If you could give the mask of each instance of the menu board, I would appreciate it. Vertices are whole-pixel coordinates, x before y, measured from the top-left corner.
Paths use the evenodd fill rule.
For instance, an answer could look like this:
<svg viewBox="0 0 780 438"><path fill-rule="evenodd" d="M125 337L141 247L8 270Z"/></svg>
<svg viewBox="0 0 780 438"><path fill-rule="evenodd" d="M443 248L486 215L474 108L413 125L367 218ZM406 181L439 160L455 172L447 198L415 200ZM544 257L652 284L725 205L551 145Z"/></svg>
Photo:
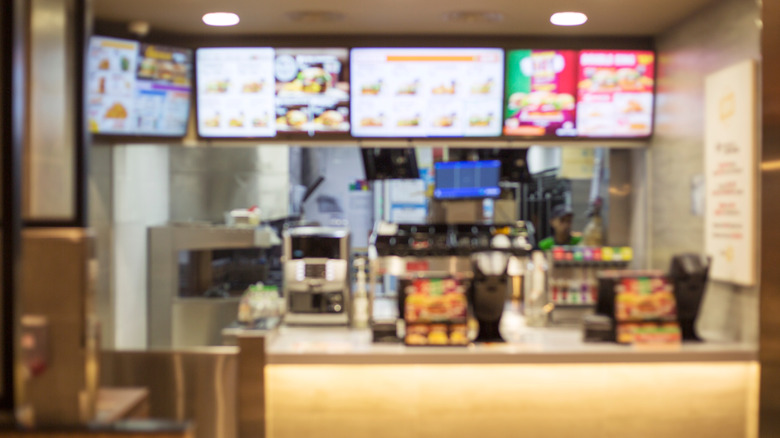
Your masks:
<svg viewBox="0 0 780 438"><path fill-rule="evenodd" d="M186 133L190 104L192 68L192 51L188 49L142 44L135 41L103 37L91 37L87 60L87 116L90 131L97 134L166 136L182 136Z"/></svg>
<svg viewBox="0 0 780 438"><path fill-rule="evenodd" d="M299 49L276 49L275 56L276 104L276 132L306 132L310 134L317 132L349 132L349 106L348 49Z"/></svg>
<svg viewBox="0 0 780 438"><path fill-rule="evenodd" d="M585 50L579 53L578 95L576 113L576 126L579 137L637 137L650 135L652 127L654 76L654 55L653 51Z"/></svg>
<svg viewBox="0 0 780 438"><path fill-rule="evenodd" d="M357 137L490 137L500 135L504 69L503 50L478 48L356 48L351 51L351 133Z"/></svg>
<svg viewBox="0 0 780 438"><path fill-rule="evenodd" d="M504 134L510 136L576 136L575 121L575 97L577 93L577 52L572 50L509 50L507 56L504 125Z"/></svg>
<svg viewBox="0 0 780 438"><path fill-rule="evenodd" d="M197 52L196 60L197 70L197 122L199 135L205 137L273 137L276 133L275 115L276 111L275 103L274 52L273 48L199 48Z"/></svg>

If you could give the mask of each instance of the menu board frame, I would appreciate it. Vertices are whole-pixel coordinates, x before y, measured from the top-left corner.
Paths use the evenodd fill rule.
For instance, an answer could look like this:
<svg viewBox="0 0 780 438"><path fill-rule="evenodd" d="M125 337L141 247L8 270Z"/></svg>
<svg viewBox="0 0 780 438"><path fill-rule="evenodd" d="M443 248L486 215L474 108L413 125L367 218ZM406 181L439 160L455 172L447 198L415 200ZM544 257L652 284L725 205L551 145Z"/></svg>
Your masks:
<svg viewBox="0 0 780 438"><path fill-rule="evenodd" d="M130 38L126 35L114 35L114 31L95 33L85 40L85 51L83 71L85 88L84 97L84 129L86 133L96 143L110 143L114 144L123 142L142 143L150 143L180 141L187 137L193 128L192 123L193 114L196 110L195 93L195 78L196 74L195 61L195 47L167 41L141 40ZM92 37L129 41L139 46L157 46L165 48L190 51L190 83L191 87L187 101L188 106L186 126L182 134L164 134L140 133L136 134L128 133L121 133L91 132L88 125L88 116L87 112L88 102L88 96L86 91L88 70L87 65L88 47Z"/></svg>
<svg viewBox="0 0 780 438"><path fill-rule="evenodd" d="M357 48L494 48L503 50L506 65L509 51L520 49L543 50L628 50L651 51L655 56L653 76L657 79L659 61L653 40L645 37L629 37L617 39L604 36L594 37L499 36L481 35L308 35L197 36L189 39L182 45L180 36L173 34L156 34L142 40L146 43L188 48L193 51L193 84L197 83L197 49L213 47L266 47L290 49L344 48L348 51ZM190 97L190 119L185 137L165 137L142 135L89 134L103 144L124 142L147 143L163 141L173 144L192 142L207 144L212 143L242 143L257 141L278 144L324 145L349 143L364 147L397 146L402 142L445 143L453 147L477 147L509 143L509 147L524 147L533 143L586 144L599 144L630 147L646 147L646 142L654 135L656 118L655 109L657 105L657 81L653 86L654 105L652 111L652 126L648 136L607 137L558 136L554 135L535 136L507 135L502 131L499 136L481 137L409 137L405 136L383 137L354 137L351 132L339 133L328 133L316 132L313 136L298 132L279 132L273 137L205 137L200 135L197 124L197 118L200 108L197 102L198 89L194 84ZM122 29L97 22L95 34L108 37L139 40ZM506 110L506 101L501 104L501 118Z"/></svg>
<svg viewBox="0 0 780 438"><path fill-rule="evenodd" d="M347 83L349 79L349 55L350 47L338 44L320 45L309 44L297 45L285 44L263 45L249 45L227 44L217 46L205 45L194 47L194 78L195 88L194 93L195 110L193 127L196 137L202 141L234 142L251 141L264 141L278 143L282 142L315 141L321 141L330 143L341 142L350 142L356 139L350 135L350 130L329 132L325 131L316 131L312 133L305 131L281 131L277 128L274 136L267 137L259 136L246 136L242 137L230 136L219 136L203 135L199 125L201 108L198 104L200 90L198 86L198 50L203 49L236 49L269 48L274 49L274 60L277 56L277 50L288 51L300 50L311 51L321 50L325 51L332 50L344 50L347 54L346 63L342 67L347 69ZM351 104L348 97L346 106L351 110ZM274 107L278 106L274 102Z"/></svg>
<svg viewBox="0 0 780 438"><path fill-rule="evenodd" d="M621 141L645 141L652 137L655 129L657 97L656 93L657 85L658 58L656 50L652 48L605 48L586 45L575 49L567 47L556 47L539 49L535 48L521 48L517 47L505 48L506 53L507 71L511 57L509 52L530 51L528 52L545 51L560 53L565 52L572 52L577 61L574 70L575 78L574 91L574 118L572 135L552 135L548 133L541 135L510 135L506 133L506 124L501 137L503 140L532 141L600 142ZM653 81L650 94L651 98L649 117L649 133L645 135L611 135L607 136L597 135L582 135L577 123L579 118L577 112L580 108L581 101L579 80L582 74L582 67L579 62L582 52L651 52L653 56L652 70L649 75ZM505 96L504 103L504 115L508 112L509 96ZM512 87L507 83L504 90L508 90ZM509 73L504 80L509 81Z"/></svg>
<svg viewBox="0 0 780 438"><path fill-rule="evenodd" d="M356 63L352 56L357 50L366 53L372 51L380 52L385 51L388 57L394 57L402 61L408 61L414 58L450 58L459 59L469 57L467 53L473 50L475 57L478 52L488 53L494 51L499 52L501 60L500 67L497 72L501 79L492 84L493 90L488 89L488 94L495 94L495 102L489 102L486 97L484 102L479 102L473 98L474 87L485 87L484 80L464 84L459 82L458 73L452 72L446 78L442 77L438 82L422 78L422 93L430 92L428 107L424 108L418 108L414 115L410 112L405 119L396 120L398 126L408 120L414 120L415 128L401 128L412 132L419 124L421 135L355 135L355 118L357 114L352 96L357 91L351 88L350 113L352 120L350 132L352 138L359 141L374 140L413 139L417 140L432 139L452 141L498 139L502 137L501 124L503 109L503 91L505 83L505 49L494 45L486 46L362 46L350 48L350 80L355 82L355 69ZM469 114L459 114L460 118L465 120L458 120L453 112L449 119L450 123L454 121L463 125L463 134L445 134L443 129L427 126L427 130L423 128L431 122L437 126L437 119L446 119L446 110L434 115L431 120L427 120L427 115L420 115L422 109L428 110L439 105L447 108L447 104L436 94L443 96L450 94L459 95L449 104L461 104L468 108L475 105L491 103L497 104L496 113L488 115L484 110L479 115L496 119L496 135L468 135L467 131L471 129L476 132L479 128L471 128L466 126L467 120L476 115L476 113L468 117L462 117ZM392 84L397 90L394 94L399 95L411 85L407 83L397 83ZM437 72L441 72L443 68L452 67L455 63L447 62L441 64L445 67L434 66L432 61L430 68ZM463 89L471 89L471 100L464 102ZM396 96L393 100L395 105L407 105L402 97ZM418 74L415 78L414 88L416 89L421 79ZM429 52L442 51L442 55L434 55ZM396 75L397 71L390 75L384 75L390 77ZM415 89L412 95L418 94ZM417 50L420 55L414 55ZM492 76L488 79L492 82Z"/></svg>

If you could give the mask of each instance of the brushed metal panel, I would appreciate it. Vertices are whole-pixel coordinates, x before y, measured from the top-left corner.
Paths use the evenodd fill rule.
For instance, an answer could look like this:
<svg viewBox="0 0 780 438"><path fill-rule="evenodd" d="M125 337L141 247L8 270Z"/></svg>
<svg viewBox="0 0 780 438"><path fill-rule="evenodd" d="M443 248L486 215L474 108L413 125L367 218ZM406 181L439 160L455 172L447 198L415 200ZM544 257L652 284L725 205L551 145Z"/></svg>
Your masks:
<svg viewBox="0 0 780 438"><path fill-rule="evenodd" d="M222 345L222 330L237 320L240 297L232 298L182 298L174 299L172 311L173 328L172 345L176 347L209 346L217 346Z"/></svg>
<svg viewBox="0 0 780 438"><path fill-rule="evenodd" d="M250 228L233 228L222 226L165 226L161 227L150 227L148 233L149 242L148 341L149 347L167 347L176 346L174 333L185 333L191 323L183 312L181 318L174 318L174 301L178 293L178 253L182 250L186 250L264 247L279 242L275 235L268 239L262 237L263 231ZM226 311L221 312L222 317L215 317L221 313L215 308L210 313L215 316L214 321L225 319ZM205 346L211 343L210 338L203 338L196 344ZM218 344L221 328L213 333ZM196 340L189 336L186 341L189 346ZM186 324L179 326L174 330L174 324ZM217 304L216 300L211 304Z"/></svg>
<svg viewBox="0 0 780 438"><path fill-rule="evenodd" d="M76 50L74 36L79 29L74 29L74 0L33 0L31 4L30 49L30 140L27 151L26 195L23 204L23 217L33 219L71 219L75 214L74 162L75 154L74 134L75 118L72 108L76 108L74 92Z"/></svg>
<svg viewBox="0 0 780 438"><path fill-rule="evenodd" d="M608 155L609 177L608 198L609 211L605 222L609 225L605 244L614 246L631 245L632 191L631 177L633 169L631 157L631 150L619 149L612 149Z"/></svg>
<svg viewBox="0 0 780 438"><path fill-rule="evenodd" d="M780 133L780 83L773 79L780 76L780 3L766 0L763 4L762 18L763 24L761 48L762 52L761 75L764 79L762 85L762 135L760 195L760 307L760 350L761 372L759 431L760 437L780 437L780 386L780 314L780 271L777 267L780 263L780 229L777 224L780 213Z"/></svg>
<svg viewBox="0 0 780 438"><path fill-rule="evenodd" d="M93 317L94 313L94 240L86 229L72 228L51 229L26 229L22 234L21 284L19 294L22 315L33 315L42 317L49 323L45 334L48 338L49 358L46 370L42 374L28 379L24 384L26 401L34 413L36 425L62 426L79 424L93 417L97 366L95 354L96 349Z"/></svg>
<svg viewBox="0 0 780 438"><path fill-rule="evenodd" d="M189 420L195 422L195 438L237 438L237 371L239 350L235 347L212 347L182 351L103 351L100 358L101 362L100 384L104 387L144 387L149 389L149 414L151 418L170 419L181 421Z"/></svg>
<svg viewBox="0 0 780 438"><path fill-rule="evenodd" d="M260 335L254 335L240 334L237 339L240 352L238 356L238 380L240 384L237 390L239 402L238 411L238 430L239 438L265 438L266 409L265 392L265 368L266 361L265 338Z"/></svg>

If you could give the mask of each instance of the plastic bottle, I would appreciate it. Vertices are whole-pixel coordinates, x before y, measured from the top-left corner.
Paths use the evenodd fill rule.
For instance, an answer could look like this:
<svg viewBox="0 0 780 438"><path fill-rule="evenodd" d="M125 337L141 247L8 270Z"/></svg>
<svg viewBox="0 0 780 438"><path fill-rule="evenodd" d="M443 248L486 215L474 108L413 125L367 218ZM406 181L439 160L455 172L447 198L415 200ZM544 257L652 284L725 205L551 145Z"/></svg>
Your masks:
<svg viewBox="0 0 780 438"><path fill-rule="evenodd" d="M356 257L354 265L357 270L356 277L356 289L354 295L352 306L353 311L352 320L352 324L353 328L363 329L368 328L369 322L369 304L366 286L365 259Z"/></svg>

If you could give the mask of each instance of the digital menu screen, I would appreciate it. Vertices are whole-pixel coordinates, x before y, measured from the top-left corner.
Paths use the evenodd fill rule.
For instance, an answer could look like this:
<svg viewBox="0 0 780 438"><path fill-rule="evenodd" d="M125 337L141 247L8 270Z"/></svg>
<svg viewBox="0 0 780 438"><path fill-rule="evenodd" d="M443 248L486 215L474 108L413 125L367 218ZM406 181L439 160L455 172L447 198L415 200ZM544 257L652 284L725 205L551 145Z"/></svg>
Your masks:
<svg viewBox="0 0 780 438"><path fill-rule="evenodd" d="M87 115L90 132L97 134L167 136L183 136L186 132L189 113L192 75L192 51L187 49L145 44L134 41L96 36L91 38L87 60Z"/></svg>
<svg viewBox="0 0 780 438"><path fill-rule="evenodd" d="M507 55L504 124L503 133L509 136L574 136L577 132L575 128L577 84L577 50L510 50Z"/></svg>
<svg viewBox="0 0 780 438"><path fill-rule="evenodd" d="M579 68L576 125L579 137L638 137L650 135L652 130L654 77L654 55L653 51L584 50L579 52Z"/></svg>
<svg viewBox="0 0 780 438"><path fill-rule="evenodd" d="M351 132L354 137L491 137L500 135L504 76L504 58L502 49L466 48L356 48L351 51Z"/></svg>
<svg viewBox="0 0 780 438"><path fill-rule="evenodd" d="M199 135L203 137L234 137L238 138L273 137L276 133L275 80L274 73L275 56L273 48L199 48L196 53L197 83L197 122Z"/></svg>
<svg viewBox="0 0 780 438"><path fill-rule="evenodd" d="M276 49L274 71L276 83L276 132L305 132L311 134L318 132L349 132L349 69L348 65L349 53L347 49L299 49Z"/></svg>

